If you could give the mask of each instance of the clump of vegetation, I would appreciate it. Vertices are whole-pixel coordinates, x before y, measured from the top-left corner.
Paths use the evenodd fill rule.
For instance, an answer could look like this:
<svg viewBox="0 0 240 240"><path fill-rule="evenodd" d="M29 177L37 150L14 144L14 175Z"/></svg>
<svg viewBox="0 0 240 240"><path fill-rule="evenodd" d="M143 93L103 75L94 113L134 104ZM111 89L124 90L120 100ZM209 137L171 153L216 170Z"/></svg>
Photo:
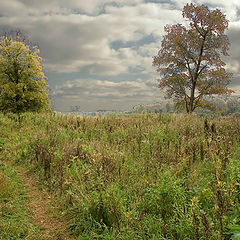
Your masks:
<svg viewBox="0 0 240 240"><path fill-rule="evenodd" d="M39 55L39 49L36 47L31 47L27 45L17 36L17 39L9 38L4 36L0 38L0 111L6 113L17 113L20 120L20 114L28 111L37 112L48 109L49 101L47 91L46 77L43 72L41 63L42 59Z"/></svg>
<svg viewBox="0 0 240 240"><path fill-rule="evenodd" d="M204 96L220 95L234 93L227 87L233 75L225 70L225 64L221 59L222 56L227 56L230 44L225 33L228 28L228 21L223 13L218 9L210 10L206 5L196 5L191 3L184 6L182 13L183 17L188 20L188 27L181 24L170 25L166 25L164 29L166 33L163 37L162 44L157 56L154 56L153 65L157 67L157 71L162 75L159 81L159 87L166 90L167 97L174 99L178 107L190 113L200 107L209 107L208 103L205 101Z"/></svg>
<svg viewBox="0 0 240 240"><path fill-rule="evenodd" d="M36 240L38 239L37 234L38 236L38 229L34 226L29 217L29 213L27 209L27 200L24 194L24 187L17 174L11 167L7 166L3 163L0 162L0 239L3 240L10 239L15 240L31 238L31 239Z"/></svg>
<svg viewBox="0 0 240 240"><path fill-rule="evenodd" d="M7 155L13 162L23 165L33 173L37 175L42 184L59 204L61 211L70 221L69 230L79 239L236 239L240 232L239 212L240 208L240 191L239 187L240 171L239 159L240 149L240 120L235 117L229 117L210 119L206 120L192 115L144 114L128 116L113 115L95 118L56 114L28 114L23 115L21 127L17 127L12 124L11 116L1 116L2 139L2 155Z"/></svg>
<svg viewBox="0 0 240 240"><path fill-rule="evenodd" d="M222 116L240 116L240 107L239 100L240 102L239 96L233 96L226 95L222 96L217 96L205 97L204 100L206 102L208 107L203 107L205 108L200 107L195 110L195 113L199 116L205 117ZM183 109L179 109L174 101L166 100L168 101L164 101L147 105L138 105L133 108L132 112L137 113L144 113L142 112L149 113L179 113L184 112Z"/></svg>

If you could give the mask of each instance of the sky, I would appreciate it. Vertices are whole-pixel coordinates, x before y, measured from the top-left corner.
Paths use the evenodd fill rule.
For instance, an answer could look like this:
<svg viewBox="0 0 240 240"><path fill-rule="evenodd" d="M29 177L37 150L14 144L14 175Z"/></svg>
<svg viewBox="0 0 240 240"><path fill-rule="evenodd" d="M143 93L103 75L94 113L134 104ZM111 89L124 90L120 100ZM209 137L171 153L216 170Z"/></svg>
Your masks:
<svg viewBox="0 0 240 240"><path fill-rule="evenodd" d="M156 55L161 46L161 40L165 33L164 26L170 24L183 23L187 21L182 18L182 9L187 3L204 4L211 9L218 8L224 13L229 21L229 28L227 32L231 45L229 52L230 56L225 59L226 69L233 72L234 76L230 86L235 92L240 94L240 50L239 46L240 32L240 0L199 0L193 1L179 0L57 0L0 0L0 31L21 30L31 42L38 45L43 61L43 68L48 80L51 92L52 103L56 111L68 112L76 105L83 111L110 110L129 110L139 104L149 104L161 101L164 96L164 92L157 88L157 80L159 76L152 64L152 57Z"/></svg>

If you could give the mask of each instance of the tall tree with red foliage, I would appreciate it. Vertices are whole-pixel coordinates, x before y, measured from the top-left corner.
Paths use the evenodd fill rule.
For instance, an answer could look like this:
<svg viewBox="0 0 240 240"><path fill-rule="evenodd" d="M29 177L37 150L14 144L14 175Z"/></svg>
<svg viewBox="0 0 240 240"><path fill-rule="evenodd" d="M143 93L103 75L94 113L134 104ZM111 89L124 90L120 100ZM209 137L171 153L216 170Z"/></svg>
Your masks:
<svg viewBox="0 0 240 240"><path fill-rule="evenodd" d="M169 98L173 98L178 104L184 106L187 112L191 113L198 107L202 107L206 106L203 97L215 94L219 95L224 94L230 94L234 91L228 89L232 74L224 69L225 64L221 58L228 55L229 45L228 36L224 33L228 28L228 21L223 13L219 9L211 10L206 5L195 5L191 3L184 6L182 13L183 17L188 19L189 23L188 27L181 24L171 25L164 26L167 34L163 37L161 48L156 56L153 57L153 65L157 67L157 71L160 73L159 86L162 89L166 89L166 93Z"/></svg>

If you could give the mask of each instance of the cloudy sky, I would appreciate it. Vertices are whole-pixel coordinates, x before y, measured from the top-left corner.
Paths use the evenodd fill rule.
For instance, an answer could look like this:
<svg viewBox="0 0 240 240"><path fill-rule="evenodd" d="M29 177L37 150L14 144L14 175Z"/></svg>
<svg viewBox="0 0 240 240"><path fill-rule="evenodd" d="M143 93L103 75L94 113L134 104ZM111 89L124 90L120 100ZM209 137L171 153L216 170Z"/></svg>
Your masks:
<svg viewBox="0 0 240 240"><path fill-rule="evenodd" d="M152 65L152 57L157 54L164 32L163 28L167 24L183 23L181 12L184 5L191 2L207 5L211 8L220 8L225 14L230 22L228 34L231 43L230 56L226 60L228 69L235 73L231 88L240 93L240 51L239 45L240 33L240 0L199 0L193 1L185 0L63 0L0 0L0 29L5 31L17 29L22 30L31 42L35 43L39 46L43 59L44 71L48 77L48 81L53 94L53 102L57 111L69 111L72 106L80 106L81 110L88 111L94 111L100 109L128 110L137 104L153 103L162 100L163 94L156 86L158 75Z"/></svg>

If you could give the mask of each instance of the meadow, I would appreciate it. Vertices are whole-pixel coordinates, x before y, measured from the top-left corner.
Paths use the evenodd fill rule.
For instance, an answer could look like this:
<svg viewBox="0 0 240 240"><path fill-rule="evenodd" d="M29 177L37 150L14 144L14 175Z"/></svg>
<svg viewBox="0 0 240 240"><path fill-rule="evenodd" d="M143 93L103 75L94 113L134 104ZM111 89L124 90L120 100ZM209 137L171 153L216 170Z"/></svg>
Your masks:
<svg viewBox="0 0 240 240"><path fill-rule="evenodd" d="M21 124L16 121L16 116L12 114L0 116L0 159L3 167L9 169L5 163L10 162L13 169L19 166L23 167L38 179L41 188L46 190L59 208L55 211L63 216L69 223L67 227L74 239L135 240L165 240L170 239L175 240L200 239L212 240L223 239L240 240L240 117L220 117L208 119L198 117L192 114L139 114L127 116L121 115L112 115L104 117L80 117L72 115L63 115L55 113L35 114L22 114ZM17 191L13 184L10 190L0 187L0 206L4 206L12 201L11 192ZM16 181L10 170L4 170L0 175L2 185L7 181ZM0 229L10 222L9 217L15 214L13 210L4 218L0 218ZM26 239L27 233L22 233L21 237L8 239ZM25 226L31 226L32 231L36 231L29 221ZM15 235L19 234L21 229L17 229ZM0 215L5 216L1 209ZM15 196L22 196L15 192ZM10 186L7 182L4 186Z"/></svg>

